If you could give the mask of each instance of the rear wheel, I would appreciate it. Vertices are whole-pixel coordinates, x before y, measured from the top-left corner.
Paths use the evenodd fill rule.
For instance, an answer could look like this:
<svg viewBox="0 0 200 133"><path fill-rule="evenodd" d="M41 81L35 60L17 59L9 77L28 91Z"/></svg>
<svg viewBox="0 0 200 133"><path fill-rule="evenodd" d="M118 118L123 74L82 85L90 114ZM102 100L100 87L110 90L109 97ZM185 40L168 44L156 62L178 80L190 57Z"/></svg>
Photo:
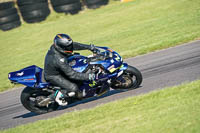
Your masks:
<svg viewBox="0 0 200 133"><path fill-rule="evenodd" d="M37 103L40 101L48 97L51 93L47 92L48 91L43 91L39 89L29 88L31 87L27 87L22 91L21 96L21 102L24 107L28 110L35 113L40 114L47 113L55 110L60 106L55 102L49 103L48 106L41 106Z"/></svg>
<svg viewBox="0 0 200 133"><path fill-rule="evenodd" d="M112 83L112 88L115 89L134 89L139 87L142 82L143 79L142 76L141 72L136 68L132 66L128 66L127 71L126 69L123 75L122 75L116 80Z"/></svg>

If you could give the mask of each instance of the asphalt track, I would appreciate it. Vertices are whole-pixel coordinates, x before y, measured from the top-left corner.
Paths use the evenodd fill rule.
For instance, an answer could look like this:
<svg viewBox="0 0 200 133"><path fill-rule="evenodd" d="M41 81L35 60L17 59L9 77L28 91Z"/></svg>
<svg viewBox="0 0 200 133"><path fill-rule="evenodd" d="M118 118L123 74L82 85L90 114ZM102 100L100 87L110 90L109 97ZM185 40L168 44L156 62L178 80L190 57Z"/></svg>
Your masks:
<svg viewBox="0 0 200 133"><path fill-rule="evenodd" d="M184 82L189 82L195 80L200 79L200 40L198 40L193 42L181 45L175 47L141 56L127 59L124 61L138 68L142 72L143 76L143 82L140 88L133 90L124 92L116 91L112 91L99 98L91 98L74 104L69 107L62 107L57 111L46 114L41 115L37 115L26 110L21 104L19 99L22 88L16 89L11 91L0 93L0 130L1 130L17 126L18 125L25 124L39 120L45 119L57 116L64 113L83 109L92 108L98 105L106 103L128 97L132 97L138 95L144 94L154 90L162 89L163 88L180 84Z"/></svg>

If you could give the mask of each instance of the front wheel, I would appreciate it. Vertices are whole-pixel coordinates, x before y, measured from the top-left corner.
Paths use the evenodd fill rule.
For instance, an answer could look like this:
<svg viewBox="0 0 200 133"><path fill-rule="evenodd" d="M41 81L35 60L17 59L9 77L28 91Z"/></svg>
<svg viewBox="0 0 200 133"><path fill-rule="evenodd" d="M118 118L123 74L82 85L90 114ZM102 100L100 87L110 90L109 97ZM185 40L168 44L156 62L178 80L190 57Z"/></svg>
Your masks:
<svg viewBox="0 0 200 133"><path fill-rule="evenodd" d="M127 71L126 69L123 74L124 75L122 75L116 80L112 83L112 88L115 89L133 89L137 88L141 85L143 78L141 72L136 68L132 66L128 65Z"/></svg>
<svg viewBox="0 0 200 133"><path fill-rule="evenodd" d="M60 106L55 102L51 102L53 103L48 104L48 106L40 106L39 107L38 102L48 97L51 93L38 89L28 87L24 88L24 89L21 94L21 102L24 107L28 110L35 113L40 114L47 113L55 110Z"/></svg>

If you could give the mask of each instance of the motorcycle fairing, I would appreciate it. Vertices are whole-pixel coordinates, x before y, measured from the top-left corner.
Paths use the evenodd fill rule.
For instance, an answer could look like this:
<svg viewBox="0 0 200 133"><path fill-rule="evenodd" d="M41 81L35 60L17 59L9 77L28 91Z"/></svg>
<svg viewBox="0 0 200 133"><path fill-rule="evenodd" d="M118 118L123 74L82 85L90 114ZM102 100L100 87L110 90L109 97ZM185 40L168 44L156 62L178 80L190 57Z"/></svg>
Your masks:
<svg viewBox="0 0 200 133"><path fill-rule="evenodd" d="M38 88L44 88L48 86L50 84L46 82L44 82L42 81L42 77L43 77L42 73L43 69L34 65L27 67L22 69L18 71L12 72L11 71L8 75L9 80L11 80L11 82L16 83L22 84L29 87Z"/></svg>
<svg viewBox="0 0 200 133"><path fill-rule="evenodd" d="M111 55L112 57L105 60L95 61L96 62L91 62L89 63L93 65L96 64L101 65L107 70L111 73L112 73L120 67L121 67L123 61L121 56L116 52L112 50L107 47L97 47L106 51L102 52L102 54L107 54L111 53L113 55Z"/></svg>
<svg viewBox="0 0 200 133"><path fill-rule="evenodd" d="M126 70L128 68L128 64L127 63L123 63L121 67L120 66L120 70Z"/></svg>

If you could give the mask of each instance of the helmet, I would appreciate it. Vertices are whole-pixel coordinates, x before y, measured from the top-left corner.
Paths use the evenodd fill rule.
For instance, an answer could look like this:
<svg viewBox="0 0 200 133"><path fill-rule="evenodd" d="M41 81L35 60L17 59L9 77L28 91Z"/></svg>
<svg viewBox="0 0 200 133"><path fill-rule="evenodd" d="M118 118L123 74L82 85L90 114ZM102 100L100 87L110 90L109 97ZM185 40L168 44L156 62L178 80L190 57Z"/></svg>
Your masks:
<svg viewBox="0 0 200 133"><path fill-rule="evenodd" d="M71 54L73 51L73 41L70 37L69 35L63 34L57 34L54 39L54 46L57 51L63 54Z"/></svg>

